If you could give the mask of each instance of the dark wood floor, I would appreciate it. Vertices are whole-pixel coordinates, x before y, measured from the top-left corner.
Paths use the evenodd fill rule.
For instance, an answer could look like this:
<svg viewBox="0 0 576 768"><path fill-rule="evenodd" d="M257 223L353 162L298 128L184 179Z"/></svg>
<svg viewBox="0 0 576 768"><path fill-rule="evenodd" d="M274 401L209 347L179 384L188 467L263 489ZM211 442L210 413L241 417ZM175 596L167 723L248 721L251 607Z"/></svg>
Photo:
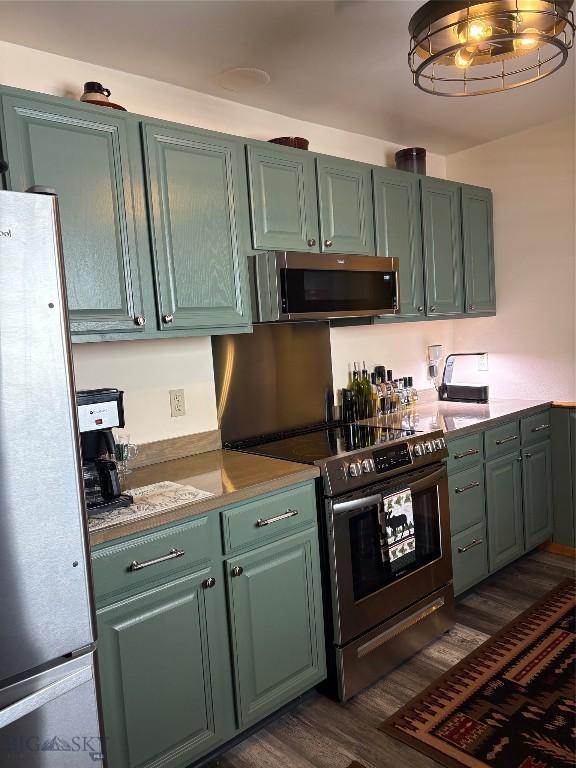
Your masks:
<svg viewBox="0 0 576 768"><path fill-rule="evenodd" d="M354 759L367 768L437 768L437 763L377 730L378 725L445 671L459 661L501 627L527 608L556 584L574 572L573 563L570 559L538 550L497 573L457 602L457 624L452 631L411 659L381 681L345 704L336 703L317 693L212 762L209 768L347 768Z"/></svg>

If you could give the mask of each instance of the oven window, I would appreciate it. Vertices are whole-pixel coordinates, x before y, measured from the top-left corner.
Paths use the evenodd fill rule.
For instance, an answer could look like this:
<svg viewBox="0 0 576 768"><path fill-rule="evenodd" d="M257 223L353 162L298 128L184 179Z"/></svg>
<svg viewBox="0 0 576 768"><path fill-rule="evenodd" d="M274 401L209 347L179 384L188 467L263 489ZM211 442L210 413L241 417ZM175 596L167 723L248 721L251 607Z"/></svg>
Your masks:
<svg viewBox="0 0 576 768"><path fill-rule="evenodd" d="M396 294L396 278L394 272L381 272L334 270L293 269L282 269L282 294L283 310L290 314L325 313L351 311L388 310L395 308Z"/></svg>
<svg viewBox="0 0 576 768"><path fill-rule="evenodd" d="M402 532L394 523L401 524L403 520L393 521L393 526L382 526L381 506L376 504L366 507L349 519L349 530L354 599L358 601L370 595L428 563L439 558L441 554L439 509L438 505L437 488L435 486L412 495L413 528L407 524L402 526ZM400 533L402 533L400 547L398 543Z"/></svg>

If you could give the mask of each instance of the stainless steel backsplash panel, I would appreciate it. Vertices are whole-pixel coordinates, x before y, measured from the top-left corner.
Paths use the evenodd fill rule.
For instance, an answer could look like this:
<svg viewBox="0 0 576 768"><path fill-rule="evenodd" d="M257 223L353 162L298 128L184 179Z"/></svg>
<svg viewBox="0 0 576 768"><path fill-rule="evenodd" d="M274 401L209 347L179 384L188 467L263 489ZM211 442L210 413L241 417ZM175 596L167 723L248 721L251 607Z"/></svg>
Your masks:
<svg viewBox="0 0 576 768"><path fill-rule="evenodd" d="M212 344L219 426L221 430L223 444L280 431L290 430L332 419L333 387L329 324L320 322L303 323L255 324L253 333L212 337Z"/></svg>

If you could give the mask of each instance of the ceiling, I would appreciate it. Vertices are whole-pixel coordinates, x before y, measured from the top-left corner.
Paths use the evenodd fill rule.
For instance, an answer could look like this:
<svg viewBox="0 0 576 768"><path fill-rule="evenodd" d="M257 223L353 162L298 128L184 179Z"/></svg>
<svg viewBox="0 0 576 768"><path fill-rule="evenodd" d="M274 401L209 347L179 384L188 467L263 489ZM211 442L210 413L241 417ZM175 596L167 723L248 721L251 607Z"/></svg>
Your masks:
<svg viewBox="0 0 576 768"><path fill-rule="evenodd" d="M43 2L1 2L0 39L137 74L294 117L381 138L405 145L423 145L430 151L447 154L574 113L575 53L562 70L544 81L506 93L462 99L447 99L424 94L413 86L407 64L409 18L420 4L407 0L215 0L144 2L137 0L104 2L47 0ZM220 83L219 73L231 67L257 67L267 71L271 78L270 85L239 92L226 91Z"/></svg>

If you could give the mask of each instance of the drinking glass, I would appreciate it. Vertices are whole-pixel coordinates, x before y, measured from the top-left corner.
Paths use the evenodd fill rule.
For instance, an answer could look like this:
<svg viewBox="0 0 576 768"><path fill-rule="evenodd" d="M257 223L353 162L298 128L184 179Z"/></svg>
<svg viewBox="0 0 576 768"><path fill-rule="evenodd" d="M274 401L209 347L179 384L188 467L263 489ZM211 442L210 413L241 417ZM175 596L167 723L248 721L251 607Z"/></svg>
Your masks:
<svg viewBox="0 0 576 768"><path fill-rule="evenodd" d="M131 472L128 466L128 462L136 456L138 452L137 446L130 442L130 434L124 430L119 430L114 434L115 442L115 457L120 477L123 478Z"/></svg>

